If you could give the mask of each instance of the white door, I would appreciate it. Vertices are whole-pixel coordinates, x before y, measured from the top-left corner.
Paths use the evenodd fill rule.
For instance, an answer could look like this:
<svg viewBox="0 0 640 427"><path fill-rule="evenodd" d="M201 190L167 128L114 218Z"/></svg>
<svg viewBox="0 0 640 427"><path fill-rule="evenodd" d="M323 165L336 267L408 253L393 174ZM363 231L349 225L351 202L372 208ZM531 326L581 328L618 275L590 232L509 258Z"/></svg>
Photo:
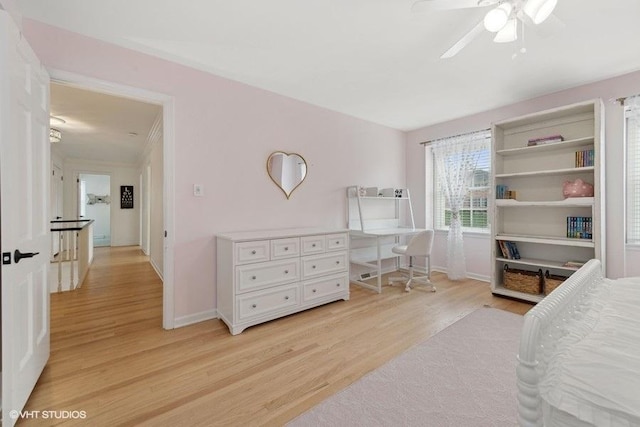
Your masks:
<svg viewBox="0 0 640 427"><path fill-rule="evenodd" d="M63 213L63 181L62 170L59 166L54 164L52 168L51 195L51 220L58 220L62 219Z"/></svg>
<svg viewBox="0 0 640 427"><path fill-rule="evenodd" d="M51 185L51 220L61 220L63 216L63 181L62 170L59 166L54 164L52 168ZM51 254L52 258L57 255L60 249L60 242L57 233L53 233L51 239L52 245Z"/></svg>
<svg viewBox="0 0 640 427"><path fill-rule="evenodd" d="M83 173L78 175L78 210L80 218L94 220L93 227L93 246L98 247L111 246L111 176L102 174L89 174Z"/></svg>
<svg viewBox="0 0 640 427"><path fill-rule="evenodd" d="M23 408L49 357L49 291L47 283L50 243L49 205L50 191L50 149L48 137L49 121L49 77L6 12L0 10L0 100L0 206L2 265L1 273L2 393L2 426L14 426L16 413Z"/></svg>

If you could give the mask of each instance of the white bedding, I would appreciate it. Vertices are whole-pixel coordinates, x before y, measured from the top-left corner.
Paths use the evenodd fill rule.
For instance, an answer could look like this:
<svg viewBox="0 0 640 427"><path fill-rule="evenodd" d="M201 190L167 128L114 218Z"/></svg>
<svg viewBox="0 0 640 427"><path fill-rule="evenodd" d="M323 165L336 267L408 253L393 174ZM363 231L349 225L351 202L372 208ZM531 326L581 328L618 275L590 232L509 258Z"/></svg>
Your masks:
<svg viewBox="0 0 640 427"><path fill-rule="evenodd" d="M548 362L547 368L539 383L545 425L569 425L569 421L560 421L558 414L573 416L578 420L600 427L609 426L640 426L640 279L604 280L597 299L591 301L589 309L577 307L576 312L585 312L578 320L570 321L566 326L566 333L557 344L555 355Z"/></svg>

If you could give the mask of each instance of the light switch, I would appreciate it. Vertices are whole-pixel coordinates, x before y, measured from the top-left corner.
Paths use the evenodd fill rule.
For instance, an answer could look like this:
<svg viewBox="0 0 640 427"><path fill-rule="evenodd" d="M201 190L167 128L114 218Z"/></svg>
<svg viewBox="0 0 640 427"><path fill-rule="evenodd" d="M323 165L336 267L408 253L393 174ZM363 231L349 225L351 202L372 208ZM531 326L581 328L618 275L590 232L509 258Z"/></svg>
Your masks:
<svg viewBox="0 0 640 427"><path fill-rule="evenodd" d="M193 189L193 195L197 197L199 197L203 196L203 186L200 184L194 184Z"/></svg>

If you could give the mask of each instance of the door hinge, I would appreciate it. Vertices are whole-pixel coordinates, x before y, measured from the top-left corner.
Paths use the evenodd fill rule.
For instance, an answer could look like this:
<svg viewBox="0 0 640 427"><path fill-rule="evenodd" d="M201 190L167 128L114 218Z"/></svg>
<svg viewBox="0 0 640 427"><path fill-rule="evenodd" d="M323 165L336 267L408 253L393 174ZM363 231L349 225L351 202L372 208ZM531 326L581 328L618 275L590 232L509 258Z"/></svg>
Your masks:
<svg viewBox="0 0 640 427"><path fill-rule="evenodd" d="M165 229L164 234L165 239L167 236L167 232Z"/></svg>

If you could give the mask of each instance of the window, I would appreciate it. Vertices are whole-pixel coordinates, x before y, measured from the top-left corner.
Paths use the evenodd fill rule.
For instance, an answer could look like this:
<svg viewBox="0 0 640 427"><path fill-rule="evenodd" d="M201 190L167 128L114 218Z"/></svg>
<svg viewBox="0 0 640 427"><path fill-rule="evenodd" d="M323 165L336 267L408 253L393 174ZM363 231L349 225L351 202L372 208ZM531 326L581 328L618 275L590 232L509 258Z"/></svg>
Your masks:
<svg viewBox="0 0 640 427"><path fill-rule="evenodd" d="M471 185L460 214L463 231L485 232L489 233L488 208L488 199L490 195L490 173L491 159L490 155L491 135L491 131L487 130L482 133L483 140L482 147L473 175ZM434 184L433 195L434 193L434 224L436 229L444 230L448 230L451 220L451 212L437 175L434 164L433 166L434 176L433 180Z"/></svg>
<svg viewBox="0 0 640 427"><path fill-rule="evenodd" d="M626 239L627 243L640 245L640 96L625 99L625 128L627 159L626 157L627 171L627 222Z"/></svg>

